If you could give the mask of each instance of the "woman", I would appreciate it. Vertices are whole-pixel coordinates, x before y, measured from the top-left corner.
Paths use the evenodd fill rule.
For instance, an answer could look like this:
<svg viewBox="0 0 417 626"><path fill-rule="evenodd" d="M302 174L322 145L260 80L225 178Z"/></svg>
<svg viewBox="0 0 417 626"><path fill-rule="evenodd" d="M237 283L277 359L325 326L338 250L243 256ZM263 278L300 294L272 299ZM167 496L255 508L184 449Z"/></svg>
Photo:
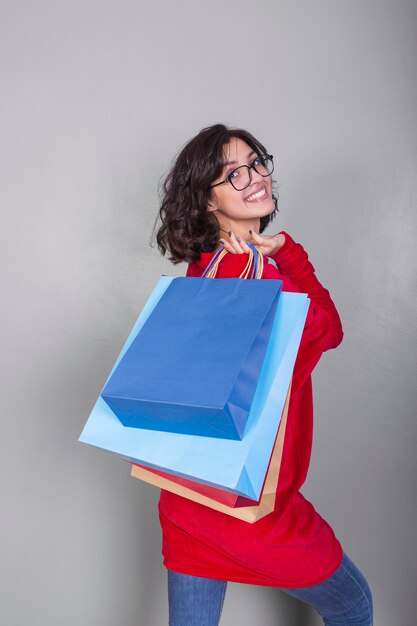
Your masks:
<svg viewBox="0 0 417 626"><path fill-rule="evenodd" d="M327 290L320 284L304 249L285 232L270 236L261 234L277 213L277 200L272 188L273 157L267 153L265 147L248 132L218 124L204 129L184 147L177 157L163 187L163 197L159 215L161 224L156 237L159 249L174 263L188 262L187 276L201 276L217 248L223 246L230 253L221 261L217 277L238 277L247 263L250 242L266 257L262 278L283 280L283 290L308 293L311 302L294 370L285 442L277 495L277 510L252 525L165 491L161 492L159 508L163 537L164 563L168 570L170 626L213 626L219 622L227 581L278 587L313 606L328 626L350 624L369 626L372 622L372 595L364 577L344 553L331 528L299 491L306 478L311 452L313 415L311 373L323 352L339 345L343 335L340 319Z"/></svg>

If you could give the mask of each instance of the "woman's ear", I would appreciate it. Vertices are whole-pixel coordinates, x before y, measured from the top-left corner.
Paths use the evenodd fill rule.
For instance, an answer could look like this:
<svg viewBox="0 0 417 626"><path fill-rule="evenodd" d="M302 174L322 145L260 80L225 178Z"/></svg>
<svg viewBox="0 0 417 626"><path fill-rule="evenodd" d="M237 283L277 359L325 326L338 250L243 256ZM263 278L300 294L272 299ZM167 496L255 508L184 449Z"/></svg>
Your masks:
<svg viewBox="0 0 417 626"><path fill-rule="evenodd" d="M212 212L216 211L217 209L217 207L214 202L210 200L208 203L207 207L207 211Z"/></svg>

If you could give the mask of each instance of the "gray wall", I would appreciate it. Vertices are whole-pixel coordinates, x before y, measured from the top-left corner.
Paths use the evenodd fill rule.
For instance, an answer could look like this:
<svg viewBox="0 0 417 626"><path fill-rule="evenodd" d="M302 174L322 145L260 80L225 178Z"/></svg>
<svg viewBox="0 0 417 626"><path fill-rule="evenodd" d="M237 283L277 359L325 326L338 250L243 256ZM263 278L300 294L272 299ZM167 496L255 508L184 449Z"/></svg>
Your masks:
<svg viewBox="0 0 417 626"><path fill-rule="evenodd" d="M343 319L346 336L341 348L325 356L315 372L315 446L305 494L335 529L346 551L365 573L374 591L377 626L415 624L416 416L416 244L416 2L404 0L330 1L199 1L1 1L1 239L2 270L1 517L1 622L10 626L138 626L161 626L167 617L165 571L161 563L156 490L130 478L128 464L76 440L123 342L160 274L184 274L185 266L173 267L147 245L158 206L157 184L178 148L203 126L219 121L248 128L265 142L276 158L281 212L270 232L286 229L307 248L321 280L330 289ZM222 625L315 625L322 623L311 611L276 590L230 584Z"/></svg>

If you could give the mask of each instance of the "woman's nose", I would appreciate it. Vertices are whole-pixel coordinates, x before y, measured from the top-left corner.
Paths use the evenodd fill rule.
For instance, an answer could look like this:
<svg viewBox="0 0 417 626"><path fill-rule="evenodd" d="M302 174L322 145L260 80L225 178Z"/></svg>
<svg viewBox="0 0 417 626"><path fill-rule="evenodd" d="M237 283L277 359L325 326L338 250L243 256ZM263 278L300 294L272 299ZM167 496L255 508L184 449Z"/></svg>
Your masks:
<svg viewBox="0 0 417 626"><path fill-rule="evenodd" d="M254 167L252 167L250 171L251 177L251 183L249 184L253 184L255 182L257 183L262 180L262 176L256 171Z"/></svg>

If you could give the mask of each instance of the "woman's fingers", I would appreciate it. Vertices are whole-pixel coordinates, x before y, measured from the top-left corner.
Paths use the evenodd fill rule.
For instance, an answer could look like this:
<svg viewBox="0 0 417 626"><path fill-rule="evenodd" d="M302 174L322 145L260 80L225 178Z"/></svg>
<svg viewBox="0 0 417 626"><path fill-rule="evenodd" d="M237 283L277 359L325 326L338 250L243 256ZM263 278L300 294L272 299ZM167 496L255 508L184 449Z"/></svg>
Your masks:
<svg viewBox="0 0 417 626"><path fill-rule="evenodd" d="M249 247L245 241L241 237L237 237L231 230L228 240L222 239L220 241L228 252L235 254L249 253Z"/></svg>
<svg viewBox="0 0 417 626"><path fill-rule="evenodd" d="M229 242L237 254L242 254L244 251L241 245L241 238L236 236L232 231L228 231L230 232L229 237Z"/></svg>
<svg viewBox="0 0 417 626"><path fill-rule="evenodd" d="M220 242L228 252L235 254L237 254L238 253L228 240L222 239L220 239Z"/></svg>
<svg viewBox="0 0 417 626"><path fill-rule="evenodd" d="M282 233L272 236L266 235L260 235L255 231L251 230L248 231L249 237L248 241L253 245L264 255L269 256L273 254L282 247L285 242L285 235ZM247 243L242 237L238 237L230 230L228 239L220 239L220 241L227 251L235 254L250 253L250 248Z"/></svg>
<svg viewBox="0 0 417 626"><path fill-rule="evenodd" d="M245 253L249 253L250 252L250 248L247 243L243 238L240 243L240 244L243 249Z"/></svg>
<svg viewBox="0 0 417 626"><path fill-rule="evenodd" d="M267 235L260 235L254 231L250 231L251 237L251 241L258 249L262 254L267 255L271 255L278 251L285 243L285 236L283 233L279 233L273 236Z"/></svg>
<svg viewBox="0 0 417 626"><path fill-rule="evenodd" d="M264 238L254 231L251 230L249 231L251 239L254 245L258 246L264 243Z"/></svg>

